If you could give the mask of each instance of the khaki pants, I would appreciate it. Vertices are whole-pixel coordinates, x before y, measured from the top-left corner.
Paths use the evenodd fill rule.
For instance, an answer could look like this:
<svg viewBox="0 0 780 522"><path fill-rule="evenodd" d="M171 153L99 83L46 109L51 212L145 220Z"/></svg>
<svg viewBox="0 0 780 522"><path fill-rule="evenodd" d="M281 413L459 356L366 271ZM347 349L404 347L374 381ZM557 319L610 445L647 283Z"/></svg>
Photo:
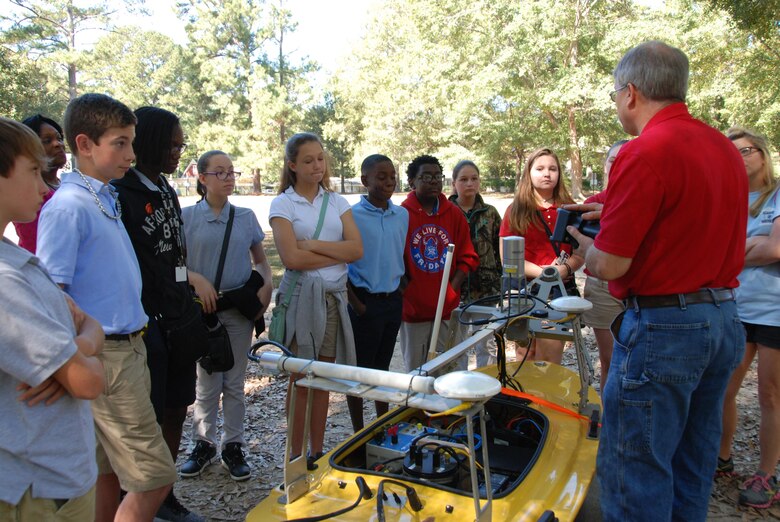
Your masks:
<svg viewBox="0 0 780 522"><path fill-rule="evenodd" d="M146 360L146 348L140 335L128 341L106 341L104 349L100 356L106 372L106 392L91 403L96 428L98 473L105 474L115 472L123 489L128 492L145 492L175 483L177 472L155 416L150 397L151 382Z"/></svg>
<svg viewBox="0 0 780 522"><path fill-rule="evenodd" d="M25 522L29 521L38 522L81 522L93 520L95 516L95 489L94 485L87 493L79 497L68 499L56 499L33 498L30 487L16 506L0 501L0 519L4 522Z"/></svg>

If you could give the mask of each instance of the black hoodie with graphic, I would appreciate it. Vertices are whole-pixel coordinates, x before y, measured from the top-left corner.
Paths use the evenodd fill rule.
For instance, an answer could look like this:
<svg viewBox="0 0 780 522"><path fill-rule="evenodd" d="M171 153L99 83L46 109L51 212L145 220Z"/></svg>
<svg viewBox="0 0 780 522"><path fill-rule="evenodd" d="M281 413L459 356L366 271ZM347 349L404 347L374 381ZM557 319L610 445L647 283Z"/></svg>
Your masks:
<svg viewBox="0 0 780 522"><path fill-rule="evenodd" d="M181 208L175 192L163 174L158 177L157 190L153 190L142 181L136 170L131 168L123 178L110 182L117 191L122 210L122 220L135 250L142 276L142 303L145 311L151 317L175 320L191 305L192 292L187 281L176 282L176 266L185 266L186 249L181 218Z"/></svg>

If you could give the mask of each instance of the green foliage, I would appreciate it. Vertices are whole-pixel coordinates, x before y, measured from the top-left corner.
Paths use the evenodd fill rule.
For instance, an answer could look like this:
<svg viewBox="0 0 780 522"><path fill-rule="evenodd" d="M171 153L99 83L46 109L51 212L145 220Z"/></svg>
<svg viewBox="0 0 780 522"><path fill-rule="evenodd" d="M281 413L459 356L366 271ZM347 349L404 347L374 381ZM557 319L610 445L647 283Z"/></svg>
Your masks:
<svg viewBox="0 0 780 522"><path fill-rule="evenodd" d="M727 12L736 23L739 28L762 39L776 40L780 31L780 0L706 0L705 3Z"/></svg>
<svg viewBox="0 0 780 522"><path fill-rule="evenodd" d="M607 96L613 87L612 70L627 48L649 39L662 39L685 50L691 61L689 104L694 115L723 130L734 123L747 123L774 137L780 122L778 115L778 64L772 59L771 48L733 25L729 18L692 0L667 0L663 8L653 9L625 0L501 0L462 2L455 0L386 0L374 14L369 31L335 83L334 92L354 106L347 117L362 128L363 139L356 150L381 150L402 163L423 152L439 155L450 166L465 156L478 162L488 187L512 186L529 152L541 146L553 148L568 166L573 194L580 195L583 174L588 167L600 174L604 152L614 140L626 137L616 118L614 105Z"/></svg>
<svg viewBox="0 0 780 522"><path fill-rule="evenodd" d="M730 21L728 29L728 54L722 53L714 59L720 59L719 68L723 74L718 89L723 95L717 100L722 113L721 128L733 125L751 127L767 136L776 149L780 148L780 82L778 76L780 69L780 0L705 0L704 4L727 13Z"/></svg>
<svg viewBox="0 0 780 522"><path fill-rule="evenodd" d="M3 44L20 52L25 52L29 58L41 60L60 69L61 78L67 85L69 100L77 96L77 74L84 53L77 47L77 37L84 31L90 29L111 30L111 16L118 11L104 1L86 5L72 0L11 0L12 9L0 14L0 24L5 27L0 40ZM127 9L142 8L144 0L129 0L123 3Z"/></svg>
<svg viewBox="0 0 780 522"><path fill-rule="evenodd" d="M97 92L106 92L134 108L149 105L165 108L182 116L187 113L193 99L198 79L191 65L192 58L185 49L163 34L132 28L123 28L106 35L97 42L92 50L85 54L82 85ZM121 59L122 67L114 65Z"/></svg>
<svg viewBox="0 0 780 522"><path fill-rule="evenodd" d="M59 96L51 91L50 75L35 63L15 53L4 47L0 46L0 115L20 120L37 113L41 113L60 121L67 100L67 96Z"/></svg>
<svg viewBox="0 0 780 522"><path fill-rule="evenodd" d="M330 80L324 93L316 93L309 83L315 63L290 61L286 38L297 26L282 0L178 0L177 11L187 22L188 43L181 46L164 35L135 28L114 28L115 8L142 9L144 0L77 2L73 0L11 0L11 8L0 15L0 112L18 118L40 111L59 119L69 98L84 90L107 92L134 107L156 104L180 115L189 144L186 161L213 147L227 151L241 170L252 175L256 189L278 180L284 142L293 132L314 131L322 136L335 176L353 178L363 157L376 152L389 155L401 173L412 158L425 152L439 156L448 172L460 159L473 159L480 167L485 188L512 188L528 154L538 147L551 147L568 166L572 191L579 194L589 170L601 173L604 152L615 139L626 138L607 93L613 89L612 70L626 49L648 39L661 39L684 50L691 60L691 73L688 103L693 114L720 129L742 124L767 135L775 146L780 145L780 0L667 0L654 9L626 0L388 0L375 3L364 35ZM107 31L88 51L75 46L79 32L94 25Z"/></svg>
<svg viewBox="0 0 780 522"><path fill-rule="evenodd" d="M350 179L360 174L357 165L361 160L353 157L355 146L360 136L360 132L350 127L350 122L341 111L343 103L335 97L332 93L326 92L322 102L309 108L304 119L307 125L308 131L313 132L321 137L324 146L329 156L332 173L341 179L338 189L343 190L345 179Z"/></svg>
<svg viewBox="0 0 780 522"><path fill-rule="evenodd" d="M178 3L180 15L188 17L189 50L199 83L198 94L203 99L198 105L200 120L190 132L191 140L202 151L219 147L233 156L234 162L253 175L255 186L276 181L281 168L281 152L290 128L298 128L303 116L303 105L309 94L303 76L312 69L310 64L290 64L284 45L284 35L295 29L290 14L279 5L271 5L255 0L192 0Z"/></svg>
<svg viewBox="0 0 780 522"><path fill-rule="evenodd" d="M364 129L363 149L382 149L403 163L423 152L441 154L450 165L462 157L447 158L449 148L480 162L490 185L512 184L528 153L539 146L549 146L570 160L578 184L585 148L606 146L605 134L614 136L619 133L607 94L610 89L610 68L619 54L614 41L605 37L625 10L625 1L547 1L479 0L465 6L459 0L442 0L434 3L418 0L385 1L369 25L372 29L364 39L337 87L345 100L359 100L360 109L353 112Z"/></svg>

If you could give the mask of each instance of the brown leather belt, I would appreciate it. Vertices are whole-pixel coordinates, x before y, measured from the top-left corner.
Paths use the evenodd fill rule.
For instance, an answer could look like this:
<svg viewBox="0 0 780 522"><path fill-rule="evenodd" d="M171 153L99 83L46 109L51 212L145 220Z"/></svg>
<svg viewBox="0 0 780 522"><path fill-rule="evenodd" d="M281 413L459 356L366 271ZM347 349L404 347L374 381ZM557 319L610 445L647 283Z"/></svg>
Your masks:
<svg viewBox="0 0 780 522"><path fill-rule="evenodd" d="M143 333L145 329L143 329L127 334L111 334L105 335L105 340L116 341L128 341L133 338Z"/></svg>
<svg viewBox="0 0 780 522"><path fill-rule="evenodd" d="M733 289L727 288L719 288L715 289L704 289L689 293L681 294L658 295L642 296L630 296L625 300L626 308L636 308L683 307L690 305L708 303L717 303L734 300L735 299Z"/></svg>

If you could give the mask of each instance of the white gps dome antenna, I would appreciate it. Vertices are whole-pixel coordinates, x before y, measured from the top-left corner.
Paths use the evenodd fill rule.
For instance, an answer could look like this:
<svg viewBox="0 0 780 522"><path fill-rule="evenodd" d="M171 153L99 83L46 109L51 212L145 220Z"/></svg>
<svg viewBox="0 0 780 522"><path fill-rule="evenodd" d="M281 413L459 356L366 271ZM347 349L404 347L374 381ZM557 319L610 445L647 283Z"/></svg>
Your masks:
<svg viewBox="0 0 780 522"><path fill-rule="evenodd" d="M501 389L501 383L495 378L480 372L466 371L455 371L439 377L434 380L434 390L441 396L445 398L473 402L485 400L497 395Z"/></svg>
<svg viewBox="0 0 780 522"><path fill-rule="evenodd" d="M592 309L593 306L591 302L581 297L573 296L564 296L552 300L549 304L552 309L560 312L569 313L580 313Z"/></svg>

